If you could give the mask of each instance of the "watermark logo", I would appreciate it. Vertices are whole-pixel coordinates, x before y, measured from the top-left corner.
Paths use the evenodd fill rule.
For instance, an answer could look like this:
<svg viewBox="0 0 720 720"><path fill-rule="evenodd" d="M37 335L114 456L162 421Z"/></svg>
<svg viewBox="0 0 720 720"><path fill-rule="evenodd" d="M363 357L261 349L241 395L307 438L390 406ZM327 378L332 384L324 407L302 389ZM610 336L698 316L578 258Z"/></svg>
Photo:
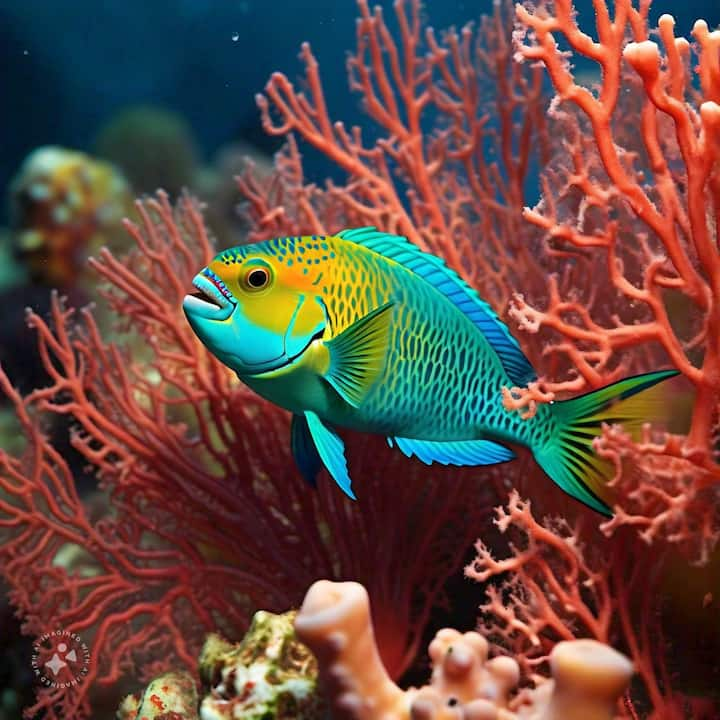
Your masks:
<svg viewBox="0 0 720 720"><path fill-rule="evenodd" d="M69 688L77 685L88 675L90 660L90 653L87 645L78 634L65 630L58 630L41 635L33 646L32 667L37 680L46 687L59 688Z"/></svg>

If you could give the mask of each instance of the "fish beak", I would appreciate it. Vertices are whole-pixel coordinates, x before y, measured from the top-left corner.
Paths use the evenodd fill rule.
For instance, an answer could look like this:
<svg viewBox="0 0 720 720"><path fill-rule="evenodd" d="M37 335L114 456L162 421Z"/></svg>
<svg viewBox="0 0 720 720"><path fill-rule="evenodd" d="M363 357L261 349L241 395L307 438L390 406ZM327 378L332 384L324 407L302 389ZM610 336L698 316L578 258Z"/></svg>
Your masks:
<svg viewBox="0 0 720 720"><path fill-rule="evenodd" d="M220 279L210 269L206 269L194 277L192 284L199 291L186 295L183 301L183 309L188 315L205 319L222 321L228 319L234 310L237 304Z"/></svg>

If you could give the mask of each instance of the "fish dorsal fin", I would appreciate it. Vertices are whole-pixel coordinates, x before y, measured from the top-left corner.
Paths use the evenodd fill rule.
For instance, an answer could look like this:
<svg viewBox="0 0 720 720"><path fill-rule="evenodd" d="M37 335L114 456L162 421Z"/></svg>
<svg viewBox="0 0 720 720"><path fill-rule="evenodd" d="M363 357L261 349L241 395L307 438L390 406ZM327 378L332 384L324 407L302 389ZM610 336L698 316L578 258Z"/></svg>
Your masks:
<svg viewBox="0 0 720 720"><path fill-rule="evenodd" d="M422 251L404 237L381 232L372 227L346 229L337 233L338 237L361 245L403 265L428 282L443 294L476 325L496 352L510 380L517 386L524 386L537 379L535 372L516 340L488 303L456 273L445 265L441 258Z"/></svg>

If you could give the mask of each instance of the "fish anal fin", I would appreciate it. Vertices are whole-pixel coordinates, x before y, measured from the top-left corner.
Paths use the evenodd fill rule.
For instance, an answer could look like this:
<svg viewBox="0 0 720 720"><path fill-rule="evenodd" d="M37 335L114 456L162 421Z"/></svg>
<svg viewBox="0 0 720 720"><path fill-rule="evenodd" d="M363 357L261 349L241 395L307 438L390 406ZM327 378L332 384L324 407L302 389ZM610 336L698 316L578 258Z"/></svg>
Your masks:
<svg viewBox="0 0 720 720"><path fill-rule="evenodd" d="M445 465L468 466L487 465L506 462L515 458L515 453L511 450L498 443L486 439L455 441L437 441L419 440L395 437L394 441L398 448L408 457L414 456L426 464L435 462Z"/></svg>

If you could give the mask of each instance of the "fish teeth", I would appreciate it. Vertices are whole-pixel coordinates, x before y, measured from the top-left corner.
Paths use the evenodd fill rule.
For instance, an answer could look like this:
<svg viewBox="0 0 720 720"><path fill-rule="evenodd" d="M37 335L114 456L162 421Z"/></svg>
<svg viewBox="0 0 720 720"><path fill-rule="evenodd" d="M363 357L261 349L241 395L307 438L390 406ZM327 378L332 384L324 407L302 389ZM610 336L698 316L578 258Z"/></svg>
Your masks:
<svg viewBox="0 0 720 720"><path fill-rule="evenodd" d="M234 300L234 297L225 284L222 279L218 276L211 270L209 268L205 268L202 272L220 291L228 300Z"/></svg>

